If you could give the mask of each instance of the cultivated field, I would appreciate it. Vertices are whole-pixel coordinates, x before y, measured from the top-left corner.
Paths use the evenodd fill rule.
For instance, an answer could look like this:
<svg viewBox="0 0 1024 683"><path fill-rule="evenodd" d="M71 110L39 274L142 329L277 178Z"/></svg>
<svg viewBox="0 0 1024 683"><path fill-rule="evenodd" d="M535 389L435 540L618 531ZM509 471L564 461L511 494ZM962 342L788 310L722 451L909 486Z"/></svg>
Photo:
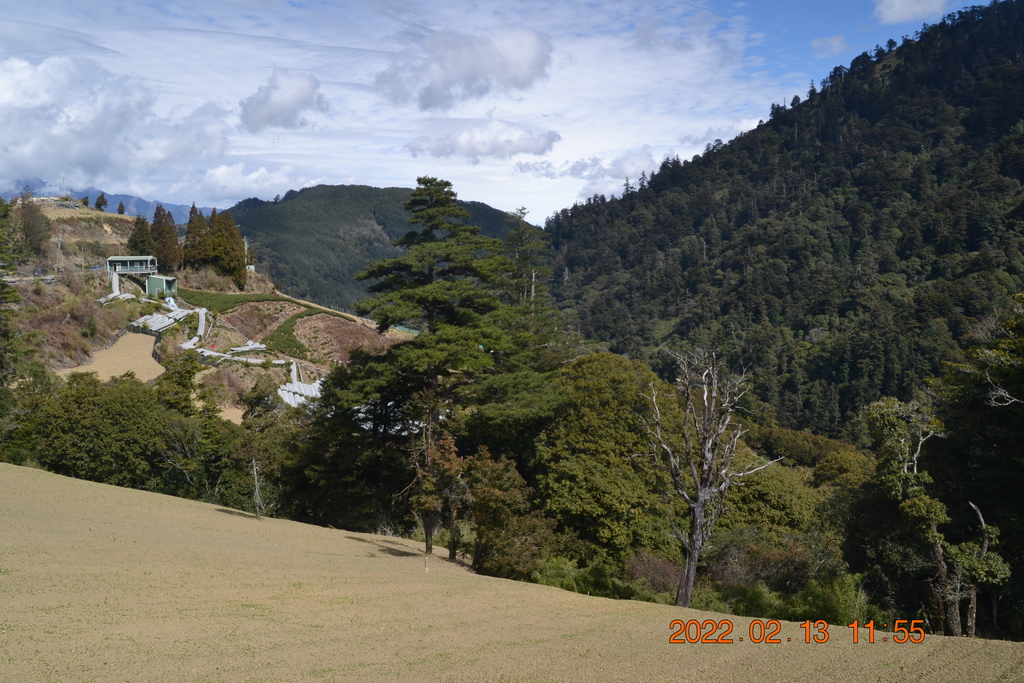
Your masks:
<svg viewBox="0 0 1024 683"><path fill-rule="evenodd" d="M829 681L833 680L952 681L1020 680L1024 673L1024 645L927 636L923 644L866 643L866 631L854 646L849 628L833 624L826 644L805 644L798 624L782 623L781 644L750 644L747 619L734 618L733 644L668 644L672 619L725 618L671 607L594 598L549 588L476 576L462 567L433 557L426 572L418 543L254 517L220 507L65 478L37 470L0 464L0 681L102 681L517 680Z"/></svg>

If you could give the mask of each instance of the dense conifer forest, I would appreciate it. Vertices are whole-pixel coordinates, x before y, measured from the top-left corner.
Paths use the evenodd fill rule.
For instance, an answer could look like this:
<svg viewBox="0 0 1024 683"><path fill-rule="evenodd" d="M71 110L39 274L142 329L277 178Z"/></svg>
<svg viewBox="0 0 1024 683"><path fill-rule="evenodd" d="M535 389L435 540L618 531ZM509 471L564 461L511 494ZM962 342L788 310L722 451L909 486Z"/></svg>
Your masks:
<svg viewBox="0 0 1024 683"><path fill-rule="evenodd" d="M1024 73L1021 55L1024 7L1009 2L960 12L898 44L894 41L835 69L802 97L772 107L769 120L725 145L718 140L692 160L667 159L652 176L627 180L621 198L597 196L551 217L546 226L554 251L554 295L578 321L582 335L606 342L611 350L651 361L658 346L694 343L725 348L734 367L752 367L762 421L855 440L851 415L886 394L908 400L987 324L1006 311L1024 276L1024 231L1021 184L1024 179Z"/></svg>

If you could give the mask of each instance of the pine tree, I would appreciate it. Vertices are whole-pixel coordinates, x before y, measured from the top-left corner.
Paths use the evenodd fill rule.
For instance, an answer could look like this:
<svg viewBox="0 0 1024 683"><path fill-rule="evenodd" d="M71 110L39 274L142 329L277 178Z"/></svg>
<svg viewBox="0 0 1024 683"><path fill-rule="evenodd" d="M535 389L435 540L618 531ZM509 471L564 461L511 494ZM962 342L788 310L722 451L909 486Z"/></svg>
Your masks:
<svg viewBox="0 0 1024 683"><path fill-rule="evenodd" d="M202 213L193 203L191 207L184 240L183 253L184 266L190 268L198 268L207 263L209 258L206 251L208 244L209 226Z"/></svg>
<svg viewBox="0 0 1024 683"><path fill-rule="evenodd" d="M470 214L456 203L457 196L450 182L422 176L405 209L412 211L411 223L424 226L394 241L394 245L407 249L405 255L373 263L355 277L360 280L379 279L370 289L376 296L361 303L357 309L376 320L382 333L391 325L405 325L436 334L443 325L461 325L466 316L480 315L497 307L498 303L492 292L482 285L495 282L501 269L496 269L494 256L501 248L501 241L483 236L479 227L462 224ZM489 253L490 258L479 258Z"/></svg>
<svg viewBox="0 0 1024 683"><path fill-rule="evenodd" d="M0 415L6 416L14 400L14 396L10 387L17 376L20 352L21 340L11 323L13 312L7 305L0 307ZM0 266L7 267L13 262L14 225L11 216L12 204L6 202L0 196ZM20 299L17 289L0 278L0 303L5 304L16 302Z"/></svg>
<svg viewBox="0 0 1024 683"><path fill-rule="evenodd" d="M361 303L357 310L374 318L382 331L395 324L418 328L419 334L413 340L393 346L385 356L365 359L366 365L344 374L347 383L360 385L367 401L387 400L386 412L400 411L407 439L405 446L415 478L409 488L410 502L424 527L427 554L431 554L433 533L446 513L451 522L451 473L462 470L452 437L460 431L460 391L493 368L495 355L511 351L505 336L486 315L501 306L494 290L500 275L512 269L507 260L497 255L502 242L482 236L479 228L462 223L469 213L458 205L450 182L422 176L405 209L412 211L411 223L421 225L393 243L407 250L402 256L375 262L357 276L361 279L378 279L369 289L377 295ZM401 383L400 405L385 397L396 380Z"/></svg>
<svg viewBox="0 0 1024 683"><path fill-rule="evenodd" d="M126 244L126 249L130 255L156 255L157 251L157 246L153 239L149 224L147 220L141 216L136 216L132 232L129 237Z"/></svg>
<svg viewBox="0 0 1024 683"><path fill-rule="evenodd" d="M156 246L154 254L158 260L160 272L165 273L173 273L180 267L182 259L182 248L177 238L177 230L172 214L164 209L163 205L158 205L155 211L151 231L153 241Z"/></svg>
<svg viewBox="0 0 1024 683"><path fill-rule="evenodd" d="M39 206L31 201L32 195L30 191L23 191L20 197L17 214L17 220L24 243L33 254L42 254L44 245L52 233L52 225L50 221L43 213Z"/></svg>
<svg viewBox="0 0 1024 683"><path fill-rule="evenodd" d="M219 274L229 276L240 289L244 287L247 277L244 241L237 226L229 212L217 213L215 209L211 214L209 221L209 241L207 250L209 263Z"/></svg>
<svg viewBox="0 0 1024 683"><path fill-rule="evenodd" d="M108 201L104 193L101 192L94 202L94 205L97 210L104 211L108 203Z"/></svg>

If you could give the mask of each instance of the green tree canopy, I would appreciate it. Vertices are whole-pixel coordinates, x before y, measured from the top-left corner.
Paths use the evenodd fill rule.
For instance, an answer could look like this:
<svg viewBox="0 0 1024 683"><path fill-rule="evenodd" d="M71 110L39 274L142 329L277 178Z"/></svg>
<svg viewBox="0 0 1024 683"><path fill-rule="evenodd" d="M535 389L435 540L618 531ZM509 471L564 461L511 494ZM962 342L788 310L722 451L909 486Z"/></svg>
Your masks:
<svg viewBox="0 0 1024 683"><path fill-rule="evenodd" d="M675 555L669 524L671 506L662 497L668 490L666 480L656 471L645 466L640 456L649 451L644 416L651 418L651 406L644 395L650 383L670 391L644 364L611 353L585 355L558 372L555 378L567 399L551 427L541 437L537 452L537 492L545 514L555 520L560 530L573 533L584 543L574 559L588 563L603 558L620 567L630 553L645 547L661 554ZM678 424L679 412L672 404L664 407L667 424Z"/></svg>
<svg viewBox="0 0 1024 683"><path fill-rule="evenodd" d="M140 215L136 216L132 231L126 243L126 251L131 255L155 255L157 251L157 245L154 240L149 223L145 218Z"/></svg>
<svg viewBox="0 0 1024 683"><path fill-rule="evenodd" d="M177 236L177 230L172 213L166 210L159 203L155 210L151 231L152 237L155 247L153 254L157 257L160 272L166 274L175 272L180 268L183 257L183 250Z"/></svg>
<svg viewBox="0 0 1024 683"><path fill-rule="evenodd" d="M239 289L243 289L247 279L245 245L239 229L229 212L218 212L214 208L208 220L204 220L202 214L193 204L186 229L183 251L184 265L191 268L211 267L217 274L229 276Z"/></svg>
<svg viewBox="0 0 1024 683"><path fill-rule="evenodd" d="M239 229L229 211L219 212L213 210L209 219L208 247L206 248L208 263L218 274L229 276L239 289L244 288L247 279L245 245Z"/></svg>
<svg viewBox="0 0 1024 683"><path fill-rule="evenodd" d="M210 257L209 250L209 226L201 211L193 204L191 208L184 238L183 253L184 266L191 268L197 268L207 263Z"/></svg>
<svg viewBox="0 0 1024 683"><path fill-rule="evenodd" d="M157 464L164 444L162 429L166 415L154 392L130 373L113 379L105 384L100 382L94 373L74 373L52 398L43 403L35 420L39 430L38 461L50 470L70 476L135 488L155 488L161 472Z"/></svg>

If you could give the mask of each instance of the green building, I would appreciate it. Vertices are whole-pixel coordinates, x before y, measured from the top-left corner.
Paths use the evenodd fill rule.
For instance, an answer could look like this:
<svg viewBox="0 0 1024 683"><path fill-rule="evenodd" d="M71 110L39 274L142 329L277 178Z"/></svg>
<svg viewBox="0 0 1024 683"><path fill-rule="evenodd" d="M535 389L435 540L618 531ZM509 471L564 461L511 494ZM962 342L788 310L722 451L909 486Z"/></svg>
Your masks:
<svg viewBox="0 0 1024 683"><path fill-rule="evenodd" d="M159 296L162 291L165 296L177 296L177 278L174 277L152 274L147 279L146 295L151 296Z"/></svg>

